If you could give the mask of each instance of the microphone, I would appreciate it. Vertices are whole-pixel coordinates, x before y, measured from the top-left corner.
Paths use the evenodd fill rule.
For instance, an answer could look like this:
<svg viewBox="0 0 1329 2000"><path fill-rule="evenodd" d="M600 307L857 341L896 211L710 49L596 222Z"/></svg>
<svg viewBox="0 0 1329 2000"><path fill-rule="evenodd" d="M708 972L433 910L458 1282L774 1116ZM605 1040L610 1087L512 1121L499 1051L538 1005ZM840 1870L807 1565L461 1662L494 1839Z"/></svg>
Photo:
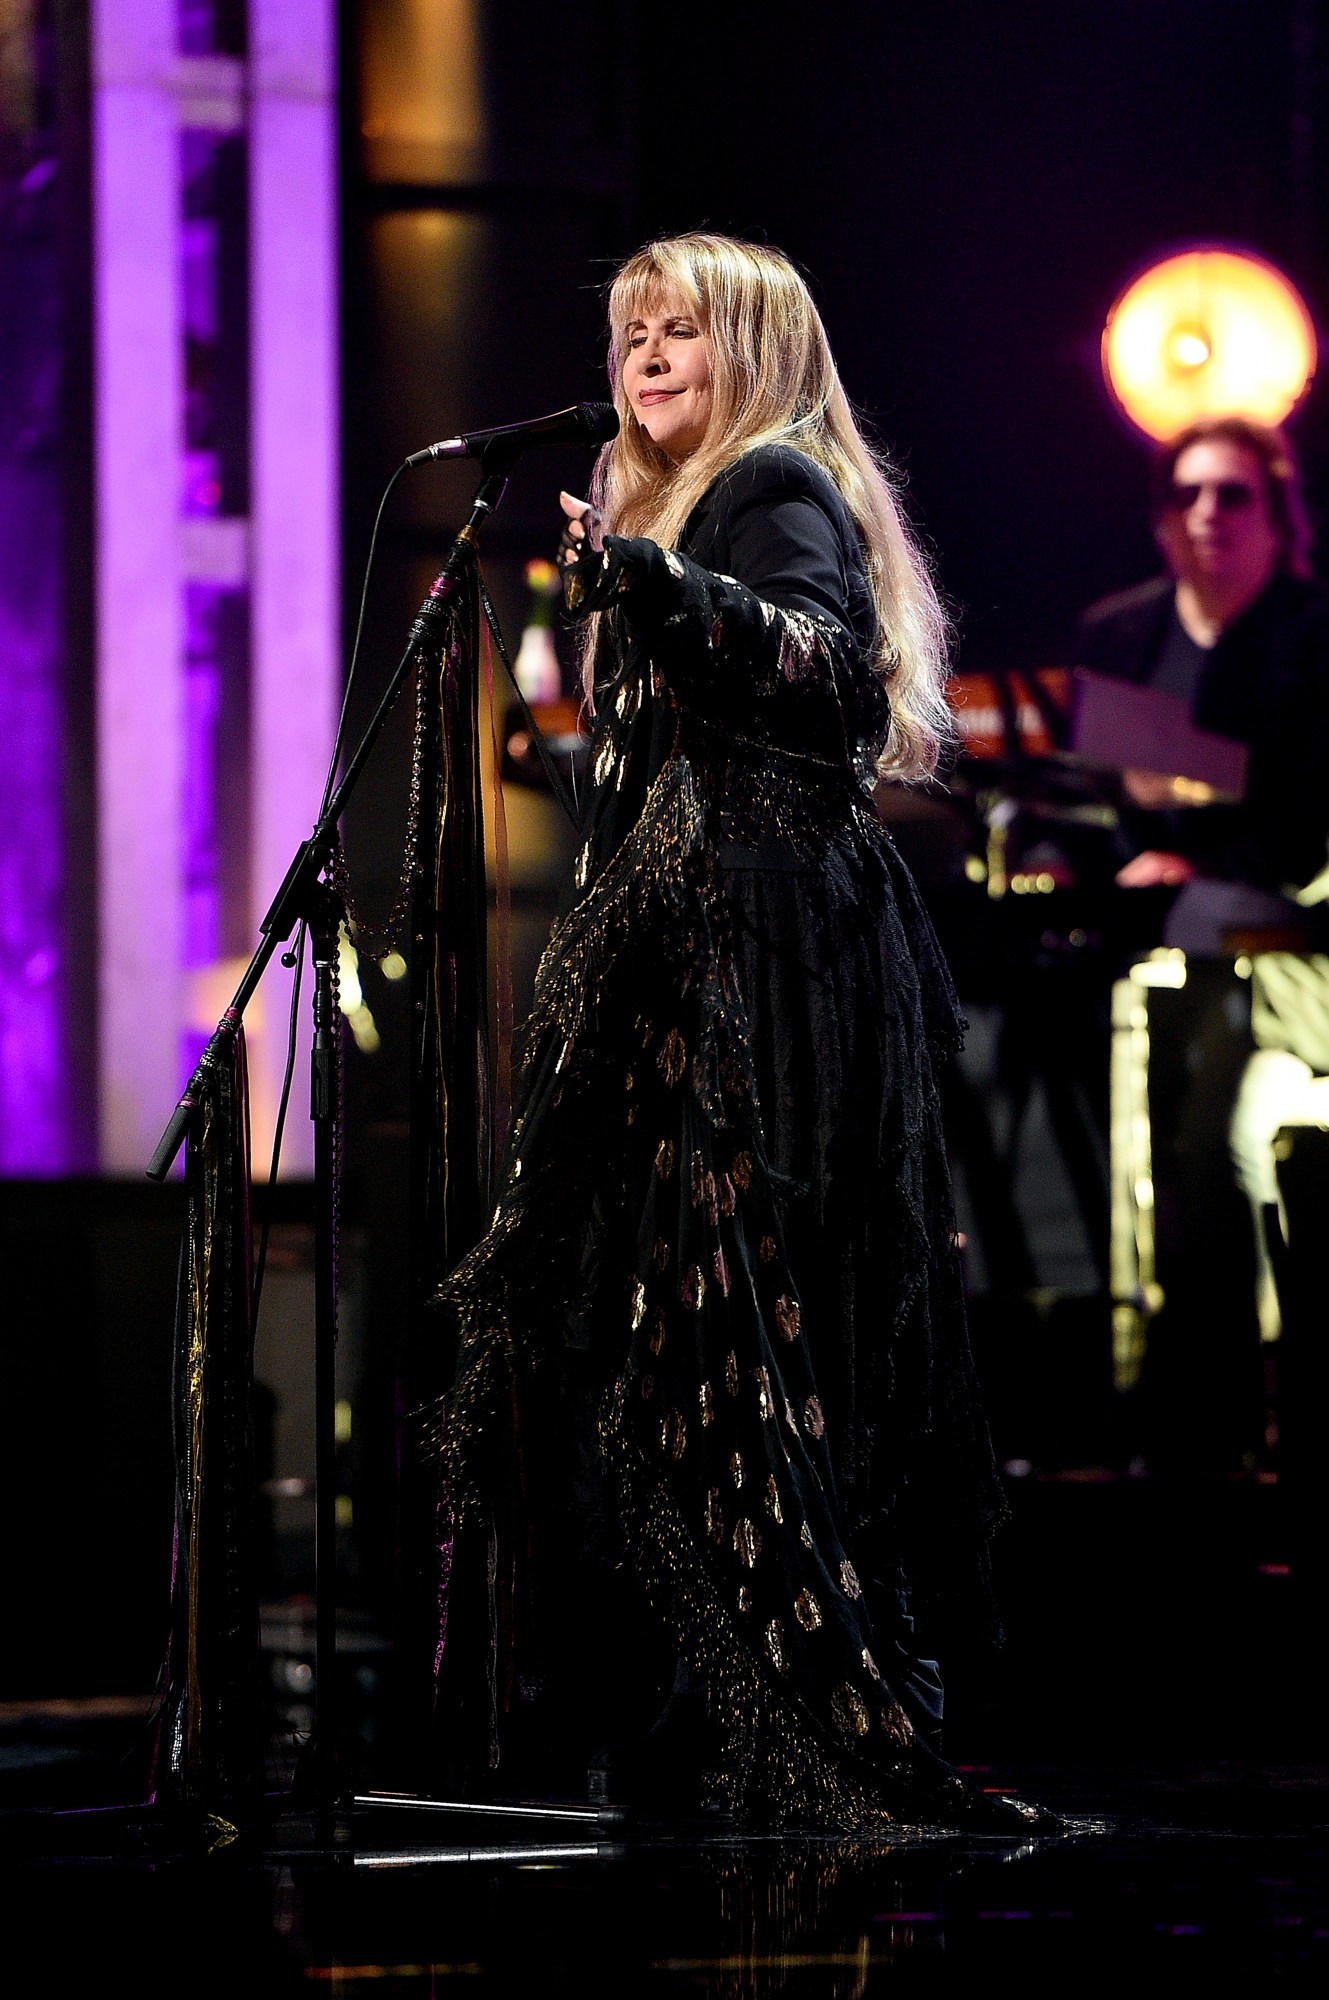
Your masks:
<svg viewBox="0 0 1329 2000"><path fill-rule="evenodd" d="M527 422L475 431L439 441L410 455L403 463L410 468L438 459L483 457L491 448L497 458L510 459L538 445L604 444L616 436L620 428L619 417L611 403L582 403Z"/></svg>

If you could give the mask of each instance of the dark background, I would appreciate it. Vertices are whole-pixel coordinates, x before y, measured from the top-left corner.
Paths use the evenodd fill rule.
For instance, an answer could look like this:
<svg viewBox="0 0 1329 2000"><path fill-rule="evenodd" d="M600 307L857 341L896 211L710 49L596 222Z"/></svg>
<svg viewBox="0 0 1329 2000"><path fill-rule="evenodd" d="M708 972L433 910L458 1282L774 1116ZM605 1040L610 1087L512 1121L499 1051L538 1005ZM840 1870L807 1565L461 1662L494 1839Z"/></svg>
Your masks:
<svg viewBox="0 0 1329 2000"><path fill-rule="evenodd" d="M574 9L491 0L478 7L490 142L484 160L444 181L381 179L362 141L361 54L395 10L388 0L362 0L341 10L345 632L354 632L375 510L405 453L462 429L517 420L604 393L603 289L617 262L653 234L705 226L778 244L807 272L851 398L895 461L956 622L959 669L1059 664L1082 605L1154 569L1144 505L1147 448L1111 405L1098 363L1102 326L1114 299L1143 265L1201 240L1269 257L1299 286L1320 329L1329 323L1326 227L1329 19L1315 0L1024 0L1024 4L646 6L643 0L581 0ZM172 1474L166 1383L180 1215L175 1192L86 1181L6 1197L5 1251L28 1275L7 1360L8 1514L23 1526L9 1581L17 1613L11 1687L144 1686L156 1672ZM366 991L385 1035L379 1056L348 1050L344 1271L364 1415L352 1467L359 1529L344 1575L373 1601L392 1577L394 1370L406 1307L404 994L366 968ZM473 467L423 469L399 483L385 513L350 718L356 740L475 487ZM1008 1421L1032 1409L1046 1461L1065 1467L1102 1450L1101 1430L1074 1426L1103 1385L1102 1316L1062 1338L1055 1324L985 1350L1003 1454L1031 1445ZM76 434L86 426L86 273L84 9L73 0L47 10L60 29L61 147L71 167L63 213L73 485L87 477ZM485 543L486 572L512 646L526 614L522 564L556 547L558 487L585 481L587 454L542 452L520 463ZM348 814L347 847L369 919L390 905L404 834L408 714L401 705ZM1317 520L1325 505L1327 422L1317 387L1291 422ZM278 1209L289 1247L309 1220L303 1190L290 1187ZM550 909L537 883L524 913L534 935ZM105 1498L89 1534L89 1492Z"/></svg>
<svg viewBox="0 0 1329 2000"><path fill-rule="evenodd" d="M617 261L654 233L706 226L784 248L811 279L850 396L906 475L913 510L960 623L959 665L1037 664L1062 658L1074 614L1092 597L1148 574L1154 558L1143 515L1145 446L1111 406L1098 362L1102 325L1116 295L1145 264L1198 241L1249 249L1276 262L1301 290L1318 325L1325 323L1326 10L1311 0L1124 0L1120 4L896 5L733 4L667 17L644 5L586 4L569 20L520 0L491 0L481 10L494 153L484 183L410 195L479 217L493 247L488 271L450 308L462 318L460 352L423 354L408 392L385 403L375 389L393 362L382 319L374 333L348 287L348 582L358 581L366 513L402 445L603 392L600 289ZM365 257L374 284L366 216L392 206L393 190L365 185L357 159L354 84L358 36L374 31L376 7L362 4L347 30L347 269ZM531 459L513 484L507 532L548 548L556 468ZM441 528L455 518L466 480L451 470L411 501L413 518ZM1318 499L1326 427L1314 389L1292 426Z"/></svg>

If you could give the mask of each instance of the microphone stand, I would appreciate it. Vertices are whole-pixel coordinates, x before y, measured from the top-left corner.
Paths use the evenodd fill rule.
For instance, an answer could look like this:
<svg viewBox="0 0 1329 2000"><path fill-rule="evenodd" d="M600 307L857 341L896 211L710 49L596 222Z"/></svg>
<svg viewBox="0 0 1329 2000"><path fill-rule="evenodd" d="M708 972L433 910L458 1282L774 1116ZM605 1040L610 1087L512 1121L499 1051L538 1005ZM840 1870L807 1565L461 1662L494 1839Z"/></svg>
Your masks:
<svg viewBox="0 0 1329 2000"><path fill-rule="evenodd" d="M338 1192L336 1138L340 1111L335 978L339 932L347 911L330 879L338 825L423 641L445 620L477 551L479 530L503 499L514 451L501 449L482 455L483 476L470 510L412 627L410 640L368 725L312 833L297 850L262 924L260 943L181 1096L146 1169L149 1179L164 1181L204 1102L209 1072L225 1067L248 1005L275 950L303 921L310 931L314 971L311 1117L314 1123L315 1267L315 1657L314 1724L296 1773L296 1788L316 1807L328 1811L348 1802L351 1788L346 1770L336 1684L335 1354L337 1303L336 1229Z"/></svg>

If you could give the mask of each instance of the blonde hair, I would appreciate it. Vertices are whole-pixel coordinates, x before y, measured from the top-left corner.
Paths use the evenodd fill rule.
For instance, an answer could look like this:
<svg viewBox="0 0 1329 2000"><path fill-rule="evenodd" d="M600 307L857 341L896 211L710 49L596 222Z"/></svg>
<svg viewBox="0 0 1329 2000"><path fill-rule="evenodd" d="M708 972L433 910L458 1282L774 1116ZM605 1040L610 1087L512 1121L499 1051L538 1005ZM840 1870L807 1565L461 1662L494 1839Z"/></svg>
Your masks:
<svg viewBox="0 0 1329 2000"><path fill-rule="evenodd" d="M889 679L893 726L881 763L881 775L905 781L929 778L955 731L944 691L948 626L926 559L903 518L892 467L861 435L836 370L824 328L805 282L789 259L778 250L708 233L693 232L650 242L625 262L609 287L609 377L620 418L620 432L596 459L591 495L609 532L675 546L696 503L726 466L757 446L779 443L795 447L825 471L839 490L858 530L880 630L873 669ZM680 465L670 460L641 427L623 395L621 366L629 322L672 304L694 315L711 348L711 414L704 439ZM585 658L588 692L595 633L587 633Z"/></svg>

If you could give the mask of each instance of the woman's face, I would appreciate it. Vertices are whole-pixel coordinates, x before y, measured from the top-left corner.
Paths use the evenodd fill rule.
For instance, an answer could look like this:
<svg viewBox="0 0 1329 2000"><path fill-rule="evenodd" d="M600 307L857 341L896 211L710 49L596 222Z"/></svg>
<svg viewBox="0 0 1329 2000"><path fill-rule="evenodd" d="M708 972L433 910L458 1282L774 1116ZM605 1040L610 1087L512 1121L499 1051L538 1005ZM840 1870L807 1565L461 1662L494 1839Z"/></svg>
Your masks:
<svg viewBox="0 0 1329 2000"><path fill-rule="evenodd" d="M710 346L694 315L665 303L627 324L622 372L623 389L632 412L655 444L676 464L686 459L703 441L709 424L712 404Z"/></svg>

